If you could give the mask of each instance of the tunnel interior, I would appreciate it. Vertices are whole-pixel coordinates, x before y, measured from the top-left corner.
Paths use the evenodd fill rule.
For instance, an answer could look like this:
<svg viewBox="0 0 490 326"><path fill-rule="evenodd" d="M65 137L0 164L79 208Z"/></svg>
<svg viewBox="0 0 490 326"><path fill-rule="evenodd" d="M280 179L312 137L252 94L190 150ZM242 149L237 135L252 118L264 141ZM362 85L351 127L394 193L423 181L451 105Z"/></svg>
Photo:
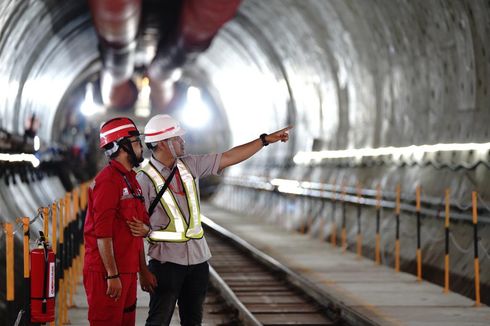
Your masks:
<svg viewBox="0 0 490 326"><path fill-rule="evenodd" d="M333 193L356 196L357 188L373 192L380 186L386 199L393 200L398 185L405 201L414 205L417 187L421 187L426 205L437 213L424 216L427 239L442 232L445 189L450 189L451 206L461 217L455 220L454 237L466 246L472 238L470 212L472 191L479 193L480 246L489 250L489 208L490 126L490 1L387 1L250 0L236 1L147 0L123 1L68 1L56 0L24 1L0 1L0 179L0 222L11 222L22 216L35 217L39 210L79 184L93 178L106 161L97 146L100 123L116 116L130 116L141 130L150 116L166 112L179 118L187 131L185 148L192 153L221 152L292 124L289 143L266 148L249 160L226 170L223 178L212 178L201 192L216 205L266 215L283 227L298 230L306 221L305 212L318 216L331 209L335 218L341 219L339 207L297 192L318 183L332 186ZM471 276L462 251L451 270L460 281L459 291L471 297L473 293L463 285ZM355 239L356 207L347 208L348 239ZM440 256L425 256L435 282L439 282ZM309 233L328 233L330 224L316 218L309 226ZM415 256L409 247L402 253L405 270L413 272ZM363 228L374 229L373 208L363 211ZM394 222L391 211L384 212L382 226L392 235ZM405 222L405 239L413 238L414 223ZM426 241L424 249L438 251L442 243ZM490 273L481 276L484 288L490 287ZM386 260L390 263L393 247L386 245ZM414 221L412 213L403 213L402 221ZM481 269L489 271L488 250ZM366 244L365 251L372 252L372 246ZM279 222L272 216L283 215Z"/></svg>

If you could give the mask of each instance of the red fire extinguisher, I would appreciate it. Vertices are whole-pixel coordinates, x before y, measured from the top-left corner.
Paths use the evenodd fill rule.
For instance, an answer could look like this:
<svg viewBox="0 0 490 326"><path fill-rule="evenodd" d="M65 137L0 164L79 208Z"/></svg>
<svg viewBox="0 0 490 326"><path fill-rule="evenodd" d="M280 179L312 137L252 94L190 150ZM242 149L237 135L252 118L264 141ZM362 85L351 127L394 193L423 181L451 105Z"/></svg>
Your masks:
<svg viewBox="0 0 490 326"><path fill-rule="evenodd" d="M51 248L45 239L44 235L40 230L40 237L36 248L30 251L31 265L30 277L31 283L31 295L30 299L31 313L31 323L43 323L55 321L55 255Z"/></svg>

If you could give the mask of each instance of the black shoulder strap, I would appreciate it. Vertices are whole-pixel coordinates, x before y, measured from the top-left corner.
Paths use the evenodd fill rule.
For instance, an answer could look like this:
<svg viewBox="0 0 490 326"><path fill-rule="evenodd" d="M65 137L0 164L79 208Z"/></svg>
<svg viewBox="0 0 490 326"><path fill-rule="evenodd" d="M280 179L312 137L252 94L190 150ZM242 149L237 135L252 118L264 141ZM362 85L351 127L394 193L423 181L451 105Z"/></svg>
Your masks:
<svg viewBox="0 0 490 326"><path fill-rule="evenodd" d="M163 186L152 203L151 204L148 211L148 215L151 216L156 206L160 200L163 195L165 191L168 187L177 169L177 166L175 166L166 180Z"/></svg>

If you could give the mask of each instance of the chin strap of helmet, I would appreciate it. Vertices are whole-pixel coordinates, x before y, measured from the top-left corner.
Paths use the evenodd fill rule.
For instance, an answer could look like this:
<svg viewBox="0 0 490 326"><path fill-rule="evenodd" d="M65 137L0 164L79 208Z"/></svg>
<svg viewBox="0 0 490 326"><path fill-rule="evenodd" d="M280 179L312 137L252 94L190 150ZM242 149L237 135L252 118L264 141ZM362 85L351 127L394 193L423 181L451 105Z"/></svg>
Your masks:
<svg viewBox="0 0 490 326"><path fill-rule="evenodd" d="M143 159L142 157L138 159L129 140L126 138L119 142L119 146L127 153L128 153L130 162L133 167L139 167L140 163L144 160Z"/></svg>

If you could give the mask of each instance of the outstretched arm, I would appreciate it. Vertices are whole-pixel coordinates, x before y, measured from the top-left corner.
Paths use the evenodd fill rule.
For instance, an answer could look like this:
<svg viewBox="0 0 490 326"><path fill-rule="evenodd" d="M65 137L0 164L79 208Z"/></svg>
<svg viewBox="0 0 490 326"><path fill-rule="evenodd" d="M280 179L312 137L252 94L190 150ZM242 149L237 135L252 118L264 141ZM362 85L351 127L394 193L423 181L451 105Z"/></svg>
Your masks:
<svg viewBox="0 0 490 326"><path fill-rule="evenodd" d="M223 153L221 159L219 167L219 171L220 171L229 166L236 164L245 160L249 158L259 151L263 146L261 139L260 138L245 144L237 146ZM287 142L289 138L288 132L293 126L289 126L280 130L265 136L266 142L270 144L274 143L278 141Z"/></svg>

